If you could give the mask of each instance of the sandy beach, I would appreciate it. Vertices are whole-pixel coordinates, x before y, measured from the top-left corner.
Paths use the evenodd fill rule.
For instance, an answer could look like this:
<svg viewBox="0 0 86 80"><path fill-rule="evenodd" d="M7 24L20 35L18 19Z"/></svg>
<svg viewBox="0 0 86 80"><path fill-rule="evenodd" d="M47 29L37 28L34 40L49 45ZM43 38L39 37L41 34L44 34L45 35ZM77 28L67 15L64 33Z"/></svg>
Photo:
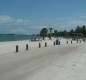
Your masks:
<svg viewBox="0 0 86 80"><path fill-rule="evenodd" d="M10 41L4 42L0 42L0 55L3 54L13 53L16 52L16 45L20 46L19 47L19 51L25 51L26 49L26 44L28 44L30 50L31 49L38 48L39 47L39 43L41 43L41 47L44 47L45 46L45 42L47 42L47 46L53 45L53 42L57 39L53 38L51 39L53 40L50 40L46 38L45 40L35 41L24 40L20 41Z"/></svg>
<svg viewBox="0 0 86 80"><path fill-rule="evenodd" d="M54 47L53 42L56 40L54 39L52 40L41 41L42 47L40 48L38 48L38 43L40 42L30 42L27 40L28 41L23 41L5 42L0 42L0 75L0 80L86 80L86 75L85 77L86 71L86 43L82 42L84 41L77 43L75 40L71 45L71 40L61 39L61 44L59 45L55 45ZM18 45L20 46L19 52L17 53L15 53L15 46ZM25 49L25 45L28 44L29 44L29 49L27 52ZM48 46L46 47L44 47L44 43L47 42ZM67 45L66 41L70 41L69 42Z"/></svg>

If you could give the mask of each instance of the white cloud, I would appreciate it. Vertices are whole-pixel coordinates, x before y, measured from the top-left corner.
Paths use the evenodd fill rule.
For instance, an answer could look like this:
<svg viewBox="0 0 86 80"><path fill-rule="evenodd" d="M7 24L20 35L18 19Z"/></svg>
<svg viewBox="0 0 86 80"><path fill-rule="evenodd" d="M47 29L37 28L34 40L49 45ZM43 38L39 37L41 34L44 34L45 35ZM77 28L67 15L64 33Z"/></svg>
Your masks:
<svg viewBox="0 0 86 80"><path fill-rule="evenodd" d="M79 16L82 18L86 18L86 16Z"/></svg>
<svg viewBox="0 0 86 80"><path fill-rule="evenodd" d="M27 19L25 19L19 18L21 19L18 18L16 19L6 15L1 15L0 18L0 25L7 26L6 30L3 28L3 31L6 31L10 32L11 30L11 33L28 33L26 34L31 33L33 33L31 34L39 32L41 29L47 27L45 28L53 27L53 29L57 29L58 31L74 29L79 25L79 26L86 25L86 16L80 16L76 17L78 16L74 17L65 17L51 18L44 18L38 19L33 21L33 24L31 24L31 21ZM18 25L18 29L17 27ZM10 25L12 26L9 26Z"/></svg>
<svg viewBox="0 0 86 80"><path fill-rule="evenodd" d="M3 16L0 16L0 24L11 24L14 20L10 17L5 15L1 15Z"/></svg>
<svg viewBox="0 0 86 80"><path fill-rule="evenodd" d="M78 26L86 25L86 16L77 16L79 17L75 16L77 17L66 17L55 19L51 25L55 25L51 27L55 28L53 29L62 30L67 30L74 29Z"/></svg>
<svg viewBox="0 0 86 80"><path fill-rule="evenodd" d="M17 25L28 25L32 22L30 20L18 19L17 19L15 23Z"/></svg>
<svg viewBox="0 0 86 80"><path fill-rule="evenodd" d="M86 23L86 21L80 20L75 20L73 21L69 21L66 23L70 24L74 24L78 26L79 25L85 25Z"/></svg>
<svg viewBox="0 0 86 80"><path fill-rule="evenodd" d="M28 25L32 22L30 20L24 19L15 19L9 16L5 15L1 15L0 18L0 24L3 25Z"/></svg>

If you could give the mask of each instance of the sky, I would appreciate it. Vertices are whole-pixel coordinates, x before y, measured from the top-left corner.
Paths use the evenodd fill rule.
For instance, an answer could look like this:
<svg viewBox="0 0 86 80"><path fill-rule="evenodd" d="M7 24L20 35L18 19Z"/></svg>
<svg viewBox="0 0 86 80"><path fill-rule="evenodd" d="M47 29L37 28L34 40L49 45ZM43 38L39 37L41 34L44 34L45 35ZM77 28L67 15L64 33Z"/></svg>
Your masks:
<svg viewBox="0 0 86 80"><path fill-rule="evenodd" d="M69 30L73 28L74 29L78 26L86 25L86 0L0 0L0 34L37 34L39 33L41 29L46 27L47 28L52 27L54 31L55 30L61 31L65 30Z"/></svg>

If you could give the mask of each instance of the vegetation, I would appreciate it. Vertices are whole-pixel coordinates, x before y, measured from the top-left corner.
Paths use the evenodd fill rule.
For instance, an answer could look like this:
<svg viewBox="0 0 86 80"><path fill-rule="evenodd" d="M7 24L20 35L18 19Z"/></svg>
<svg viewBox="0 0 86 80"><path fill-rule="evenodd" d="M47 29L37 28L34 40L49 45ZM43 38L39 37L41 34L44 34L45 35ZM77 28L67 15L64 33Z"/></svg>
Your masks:
<svg viewBox="0 0 86 80"><path fill-rule="evenodd" d="M50 26L49 31L50 29L49 39L51 39L53 27L52 29Z"/></svg>
<svg viewBox="0 0 86 80"><path fill-rule="evenodd" d="M55 32L52 32L53 28L49 28L49 32L48 34L48 29L47 28L43 28L40 32L40 36L42 36L44 40L44 36L45 37L49 36L47 37L51 38L51 36L58 37L58 36L63 37L86 37L86 26L84 25L82 26L77 26L75 30L73 29L72 29L69 31L63 30L65 31L59 31L59 32L56 30L53 31Z"/></svg>
<svg viewBox="0 0 86 80"><path fill-rule="evenodd" d="M53 36L56 37L58 36L58 31L56 30L54 30Z"/></svg>
<svg viewBox="0 0 86 80"><path fill-rule="evenodd" d="M84 24L83 26L79 27L81 26L77 26L77 27L74 31L73 28L70 32L71 35L69 36L73 36L76 35L74 36L86 37L86 28Z"/></svg>
<svg viewBox="0 0 86 80"><path fill-rule="evenodd" d="M48 29L47 28L43 28L40 32L40 36L44 37L43 38L43 41L46 36L47 38L48 33Z"/></svg>

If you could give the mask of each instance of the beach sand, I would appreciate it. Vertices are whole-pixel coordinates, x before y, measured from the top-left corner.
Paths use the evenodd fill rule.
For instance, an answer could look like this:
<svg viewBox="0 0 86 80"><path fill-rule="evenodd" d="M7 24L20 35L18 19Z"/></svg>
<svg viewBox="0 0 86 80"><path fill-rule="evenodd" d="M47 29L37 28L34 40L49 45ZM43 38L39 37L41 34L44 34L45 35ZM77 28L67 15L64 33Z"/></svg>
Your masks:
<svg viewBox="0 0 86 80"><path fill-rule="evenodd" d="M25 51L23 47L21 48L20 52L16 53L15 54L15 48L13 53L13 51L9 51L10 50L8 46L8 52L7 54L4 50L3 48L0 52L0 80L86 80L86 75L85 77L86 71L86 43L83 42L79 43L78 44L75 40L71 45L71 40L67 40L70 42L67 44L66 43L67 39L61 39L61 45L53 45L53 42L56 39L50 40L42 41L42 44L46 42L47 41L48 43L48 47L41 46L43 47L39 48L38 47L38 43L40 42L29 42L29 46L31 46L29 50L27 51ZM0 43L4 47L5 47L7 51L7 43L13 50L13 47L11 46L15 46L17 44L21 46L23 46L29 41L17 41L15 42L6 42ZM10 43L11 45L9 45Z"/></svg>
<svg viewBox="0 0 86 80"><path fill-rule="evenodd" d="M52 40L50 40L46 38L45 40L39 41L31 41L27 40L17 41L10 41L4 42L0 42L0 55L3 54L7 54L16 52L16 45L20 46L19 47L19 51L25 51L26 49L26 44L28 44L29 48L30 49L39 48L39 43L41 43L41 47L44 47L45 46L45 42L47 42L47 46L53 45L53 43L56 39L57 38L52 38Z"/></svg>

